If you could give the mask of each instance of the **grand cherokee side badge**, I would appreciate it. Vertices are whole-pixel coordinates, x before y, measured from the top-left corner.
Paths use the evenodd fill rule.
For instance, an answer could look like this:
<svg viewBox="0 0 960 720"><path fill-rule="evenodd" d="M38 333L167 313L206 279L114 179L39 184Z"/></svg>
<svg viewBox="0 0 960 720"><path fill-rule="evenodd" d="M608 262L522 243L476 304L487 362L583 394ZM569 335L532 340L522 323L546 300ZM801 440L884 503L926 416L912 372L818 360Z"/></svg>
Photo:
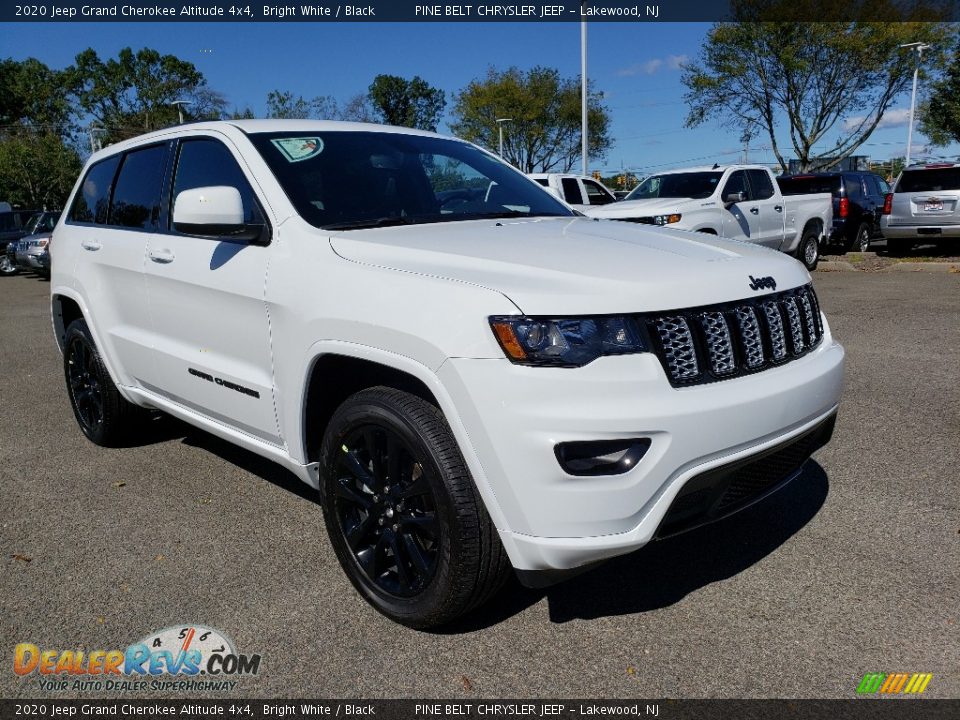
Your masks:
<svg viewBox="0 0 960 720"><path fill-rule="evenodd" d="M748 276L751 282L749 286L751 290L758 290L766 288L772 290L776 290L776 281L772 276L768 276L759 278L755 278L752 276Z"/></svg>

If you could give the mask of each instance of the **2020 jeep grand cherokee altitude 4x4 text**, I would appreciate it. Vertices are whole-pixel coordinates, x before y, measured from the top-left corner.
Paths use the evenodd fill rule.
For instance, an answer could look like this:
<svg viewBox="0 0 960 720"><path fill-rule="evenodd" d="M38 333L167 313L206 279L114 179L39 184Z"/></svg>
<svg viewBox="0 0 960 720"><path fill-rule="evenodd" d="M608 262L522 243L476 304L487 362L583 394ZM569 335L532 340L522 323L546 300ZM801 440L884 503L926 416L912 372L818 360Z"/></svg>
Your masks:
<svg viewBox="0 0 960 720"><path fill-rule="evenodd" d="M136 415L157 408L282 464L319 491L333 550L359 592L388 617L418 628L449 621L490 597L512 566L527 583L539 583L737 510L789 480L830 436L842 386L843 350L832 338L803 265L777 251L692 233L579 217L525 176L470 143L407 129L305 121L240 121L178 126L118 144L92 155L55 232L51 306L71 402L82 431L94 442L109 446L135 426Z"/></svg>

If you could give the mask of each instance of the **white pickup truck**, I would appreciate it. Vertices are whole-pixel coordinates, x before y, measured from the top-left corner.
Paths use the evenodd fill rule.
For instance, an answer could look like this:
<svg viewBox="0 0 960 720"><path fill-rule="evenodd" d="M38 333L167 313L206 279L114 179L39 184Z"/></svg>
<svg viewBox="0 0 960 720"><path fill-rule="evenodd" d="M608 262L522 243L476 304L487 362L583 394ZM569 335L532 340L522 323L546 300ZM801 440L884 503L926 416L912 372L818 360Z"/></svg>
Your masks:
<svg viewBox="0 0 960 720"><path fill-rule="evenodd" d="M551 190L553 194L563 200L572 207L582 212L589 208L606 205L617 202L616 196L605 185L590 177L566 173L535 173L527 175L539 184Z"/></svg>
<svg viewBox="0 0 960 720"><path fill-rule="evenodd" d="M783 196L770 170L760 165L715 166L681 169L650 175L622 201L602 207L590 207L581 209L588 216L689 230L757 243L795 255L810 271L816 267L819 257L819 241L832 226L832 199L829 193Z"/></svg>

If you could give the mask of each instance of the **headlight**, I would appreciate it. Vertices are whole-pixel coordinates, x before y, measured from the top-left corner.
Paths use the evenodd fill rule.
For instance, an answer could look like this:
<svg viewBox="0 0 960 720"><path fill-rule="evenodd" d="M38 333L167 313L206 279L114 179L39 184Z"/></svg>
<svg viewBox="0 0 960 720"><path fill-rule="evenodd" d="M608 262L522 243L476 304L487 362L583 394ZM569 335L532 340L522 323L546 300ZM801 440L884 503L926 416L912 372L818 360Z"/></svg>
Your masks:
<svg viewBox="0 0 960 720"><path fill-rule="evenodd" d="M610 316L551 319L510 316L496 316L490 318L491 327L507 357L513 362L522 364L576 367L583 366L602 356L644 352L647 350L636 324L632 318L625 316Z"/></svg>
<svg viewBox="0 0 960 720"><path fill-rule="evenodd" d="M679 222L682 217L681 213L676 214L658 215L653 217L654 224L660 226Z"/></svg>

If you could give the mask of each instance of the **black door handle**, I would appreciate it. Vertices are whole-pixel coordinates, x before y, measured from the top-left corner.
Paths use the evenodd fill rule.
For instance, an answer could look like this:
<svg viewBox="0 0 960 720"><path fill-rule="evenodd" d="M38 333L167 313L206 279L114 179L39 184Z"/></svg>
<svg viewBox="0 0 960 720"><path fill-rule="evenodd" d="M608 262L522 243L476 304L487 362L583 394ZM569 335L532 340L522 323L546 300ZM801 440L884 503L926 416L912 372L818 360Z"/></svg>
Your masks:
<svg viewBox="0 0 960 720"><path fill-rule="evenodd" d="M750 212L755 215L758 215L759 213L759 209L756 207L752 207L754 208L750 208Z"/></svg>
<svg viewBox="0 0 960 720"><path fill-rule="evenodd" d="M774 206L775 211L780 212L784 211L783 210L783 206L781 205L778 205Z"/></svg>

